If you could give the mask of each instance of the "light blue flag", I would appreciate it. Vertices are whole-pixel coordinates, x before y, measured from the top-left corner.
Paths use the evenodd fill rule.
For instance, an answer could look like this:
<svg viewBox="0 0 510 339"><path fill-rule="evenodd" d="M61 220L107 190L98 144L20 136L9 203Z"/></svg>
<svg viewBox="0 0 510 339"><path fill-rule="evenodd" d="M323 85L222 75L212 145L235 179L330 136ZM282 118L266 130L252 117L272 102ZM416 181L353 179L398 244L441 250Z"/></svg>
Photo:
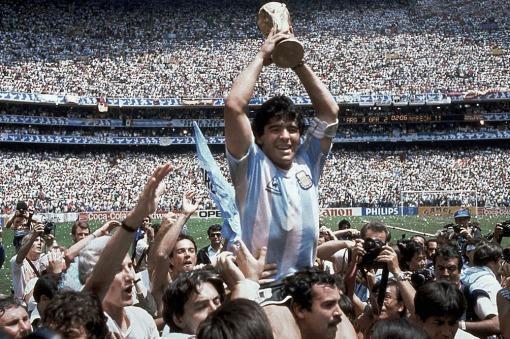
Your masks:
<svg viewBox="0 0 510 339"><path fill-rule="evenodd" d="M195 138L195 142L197 149L197 156L200 167L205 171L210 183L210 196L222 214L223 220L222 234L224 238L228 240L229 246L237 240L241 239L242 234L241 231L239 214L235 202L235 192L233 187L223 176L218 165L214 159L207 144L207 142L195 121L193 123Z"/></svg>

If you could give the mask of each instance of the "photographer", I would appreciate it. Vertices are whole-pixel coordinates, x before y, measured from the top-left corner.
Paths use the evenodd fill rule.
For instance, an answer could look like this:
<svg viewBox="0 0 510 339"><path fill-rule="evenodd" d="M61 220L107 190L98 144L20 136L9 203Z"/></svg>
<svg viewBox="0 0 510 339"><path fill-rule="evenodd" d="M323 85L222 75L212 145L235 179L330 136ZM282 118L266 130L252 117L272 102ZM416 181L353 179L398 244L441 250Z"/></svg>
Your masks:
<svg viewBox="0 0 510 339"><path fill-rule="evenodd" d="M319 246L317 250L317 256L321 259L333 262L334 269L336 273L345 274L349 271L349 263L361 263L363 256L367 253L363 247L366 240L371 244L375 242L381 246L391 239L389 231L383 223L379 221L371 221L363 226L360 232L361 239L351 240L334 240L328 241ZM363 301L367 301L369 293L366 284L360 278L355 286L355 294ZM377 256L376 254L373 259Z"/></svg>
<svg viewBox="0 0 510 339"><path fill-rule="evenodd" d="M13 244L16 250L16 252L19 251L21 245L21 241L25 235L26 235L30 232L32 217L34 213L34 210L32 206L29 207L25 201L19 201L16 206L16 209L14 214L7 222L5 226L6 229L11 229L14 231Z"/></svg>
<svg viewBox="0 0 510 339"><path fill-rule="evenodd" d="M23 303L25 294L24 293L26 284L32 279L40 276L42 272L46 270L48 266L48 258L46 254L43 254L43 248L44 242L43 238L44 230L44 224L40 223L37 223L31 232L26 235L21 241L21 245L17 255L13 256L10 262L11 264L11 268L14 292L15 298Z"/></svg>

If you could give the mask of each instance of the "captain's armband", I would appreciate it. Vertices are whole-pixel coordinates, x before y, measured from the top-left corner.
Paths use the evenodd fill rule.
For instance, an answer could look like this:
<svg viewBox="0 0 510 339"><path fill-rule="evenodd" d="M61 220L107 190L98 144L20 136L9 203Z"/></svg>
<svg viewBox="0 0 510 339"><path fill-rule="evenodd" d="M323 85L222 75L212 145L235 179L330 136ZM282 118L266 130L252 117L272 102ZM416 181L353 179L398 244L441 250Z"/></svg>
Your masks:
<svg viewBox="0 0 510 339"><path fill-rule="evenodd" d="M311 121L309 128L309 132L315 137L319 139L321 139L325 137L330 138L334 138L336 134L338 126L338 118L334 123L328 124L327 122L323 121L316 117Z"/></svg>

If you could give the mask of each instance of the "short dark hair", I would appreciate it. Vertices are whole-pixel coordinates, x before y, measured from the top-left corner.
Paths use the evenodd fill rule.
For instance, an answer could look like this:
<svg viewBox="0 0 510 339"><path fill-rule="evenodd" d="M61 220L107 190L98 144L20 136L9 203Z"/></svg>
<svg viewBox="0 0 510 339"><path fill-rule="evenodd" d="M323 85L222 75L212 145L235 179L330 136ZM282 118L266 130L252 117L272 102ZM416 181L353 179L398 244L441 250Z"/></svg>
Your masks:
<svg viewBox="0 0 510 339"><path fill-rule="evenodd" d="M382 221L371 221L369 222L364 224L361 229L360 232L360 237L365 240L367 231L370 230L376 232L384 232L386 235L386 242L389 242L391 238L391 234L387 227L386 226Z"/></svg>
<svg viewBox="0 0 510 339"><path fill-rule="evenodd" d="M351 228L351 225L349 221L345 219L343 219L338 222L338 230L342 230Z"/></svg>
<svg viewBox="0 0 510 339"><path fill-rule="evenodd" d="M473 264L476 266L485 266L491 262L498 262L502 257L502 248L498 244L491 242L486 242L486 241L477 245L473 257Z"/></svg>
<svg viewBox="0 0 510 339"><path fill-rule="evenodd" d="M33 295L35 302L39 303L42 296L44 295L51 300L58 291L58 285L60 280L61 274L48 273L41 276L37 281L34 287L33 291Z"/></svg>
<svg viewBox="0 0 510 339"><path fill-rule="evenodd" d="M271 119L276 118L286 121L294 121L297 123L300 133L302 134L304 127L304 122L301 113L296 110L296 107L290 98L285 96L276 96L263 103L259 110L257 110L252 123L252 128L253 132L256 137L264 135L264 127L268 124Z"/></svg>
<svg viewBox="0 0 510 339"><path fill-rule="evenodd" d="M428 248L428 244L433 242L438 243L438 240L436 238L432 238L427 240L426 241L425 243Z"/></svg>
<svg viewBox="0 0 510 339"><path fill-rule="evenodd" d="M315 285L327 285L334 286L341 290L341 280L337 275L333 275L327 272L323 271L316 267L309 267L297 272L284 280L285 294L292 296L292 302L307 310L310 310L313 302L312 287Z"/></svg>
<svg viewBox="0 0 510 339"><path fill-rule="evenodd" d="M202 323L199 327L197 335L197 339L234 339L238 338L255 339L273 339L272 329L268 319L262 307L257 303L253 301L241 298L227 301L209 315Z"/></svg>
<svg viewBox="0 0 510 339"><path fill-rule="evenodd" d="M223 302L225 298L225 292L223 282L218 275L209 270L203 269L199 269L193 271L181 273L166 289L162 297L163 305L163 316L165 323L169 325L172 330L181 330L178 325L174 322L173 315L182 316L184 313L184 306L192 294L198 292L198 288L204 283L209 283L215 287L219 294L221 302Z"/></svg>
<svg viewBox="0 0 510 339"><path fill-rule="evenodd" d="M392 319L380 320L375 323L372 329L371 338L374 339L428 339L429 337L426 332L422 329L411 323L408 319L404 318L398 319Z"/></svg>
<svg viewBox="0 0 510 339"><path fill-rule="evenodd" d="M222 226L218 224L214 224L210 226L209 227L207 231L208 237L210 237L213 231L220 231L222 230Z"/></svg>
<svg viewBox="0 0 510 339"><path fill-rule="evenodd" d="M107 325L107 319L103 312L101 303L97 296L88 292L81 292L69 290L57 293L54 297L48 304L41 318L43 325L60 333L64 338L68 338L68 331L74 328L81 327L85 329L87 333L87 338L92 339L107 338L109 331Z"/></svg>
<svg viewBox="0 0 510 339"><path fill-rule="evenodd" d="M90 231L90 226L89 226L87 221L82 220L78 220L74 222L71 229L71 233L73 236L76 235L77 229L78 227L82 229L86 229Z"/></svg>
<svg viewBox="0 0 510 339"><path fill-rule="evenodd" d="M425 253L425 249L423 245L413 240L405 240L405 239L398 242L398 246L401 254L401 258L400 264L403 269L409 270L409 264L410 262L416 254Z"/></svg>
<svg viewBox="0 0 510 339"><path fill-rule="evenodd" d="M413 235L410 239L411 240L416 241L415 238L419 238L423 239L424 244L428 243L427 242L424 236L423 236L419 234L417 234Z"/></svg>
<svg viewBox="0 0 510 339"><path fill-rule="evenodd" d="M195 252L197 251L197 246L195 240L191 236L181 233L178 237L175 243L177 245L178 242L182 240L188 240L192 242L194 246ZM175 249L175 245L174 248L170 254L170 257L174 256L173 255L173 250Z"/></svg>
<svg viewBox="0 0 510 339"><path fill-rule="evenodd" d="M6 311L12 308L23 307L23 305L17 299L12 296L8 296L0 298L0 319L4 315Z"/></svg>
<svg viewBox="0 0 510 339"><path fill-rule="evenodd" d="M429 318L435 316L446 316L456 320L460 320L466 308L465 300L461 292L455 284L442 281L433 281L424 284L416 290L415 298L414 299L415 313L422 321L426 321Z"/></svg>
<svg viewBox="0 0 510 339"><path fill-rule="evenodd" d="M454 258L458 258L458 263L457 267L459 271L461 270L463 263L462 257L461 254L456 246L450 245L445 245L441 246L436 250L436 254L433 258L434 267L436 263L438 257L442 257L447 260Z"/></svg>

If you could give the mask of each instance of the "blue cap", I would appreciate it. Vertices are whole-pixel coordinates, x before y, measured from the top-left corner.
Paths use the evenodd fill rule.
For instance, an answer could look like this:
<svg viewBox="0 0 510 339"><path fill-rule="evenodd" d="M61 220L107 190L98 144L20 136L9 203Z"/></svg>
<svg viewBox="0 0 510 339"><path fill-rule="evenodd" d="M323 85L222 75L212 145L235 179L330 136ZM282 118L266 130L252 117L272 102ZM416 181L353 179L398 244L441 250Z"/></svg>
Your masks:
<svg viewBox="0 0 510 339"><path fill-rule="evenodd" d="M470 213L468 209L462 209L460 210L459 210L454 213L454 217L455 219L457 218L468 217L468 218L470 217Z"/></svg>

